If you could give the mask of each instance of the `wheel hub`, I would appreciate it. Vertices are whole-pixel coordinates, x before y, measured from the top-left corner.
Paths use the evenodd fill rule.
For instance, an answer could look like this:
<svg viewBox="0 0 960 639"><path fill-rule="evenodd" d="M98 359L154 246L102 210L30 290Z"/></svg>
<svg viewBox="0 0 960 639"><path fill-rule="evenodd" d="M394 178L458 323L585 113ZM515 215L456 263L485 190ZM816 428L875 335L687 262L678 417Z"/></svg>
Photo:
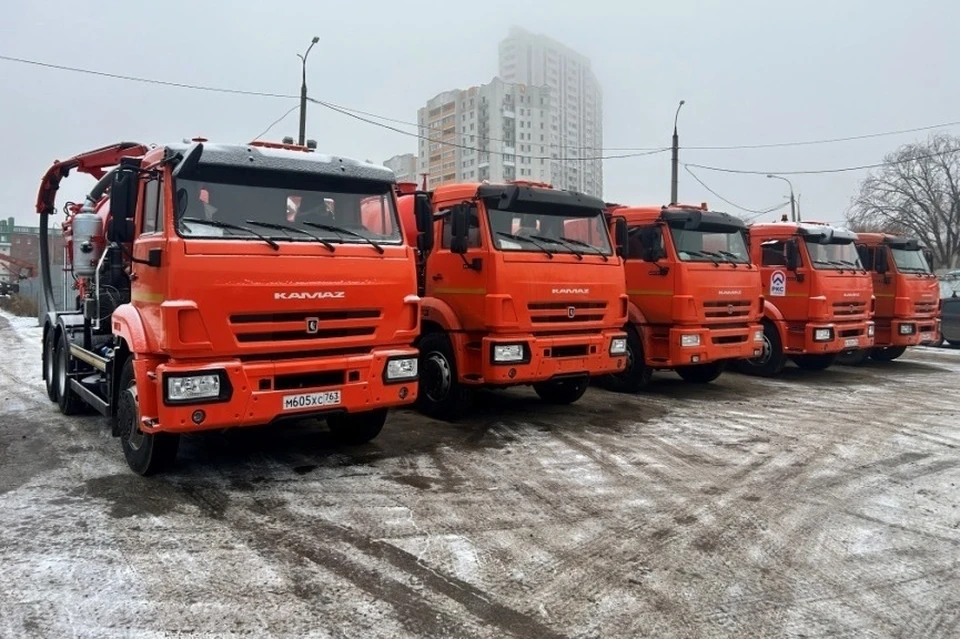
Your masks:
<svg viewBox="0 0 960 639"><path fill-rule="evenodd" d="M759 366L763 366L769 361L772 351L772 346L769 339L766 334L764 334L762 344L762 354L757 358L752 358L746 361Z"/></svg>
<svg viewBox="0 0 960 639"><path fill-rule="evenodd" d="M137 424L138 416L137 394L135 387L125 389L120 395L119 402L117 409L117 421L119 429L119 436L128 443L131 448L138 451L143 444L146 435L140 429Z"/></svg>
<svg viewBox="0 0 960 639"><path fill-rule="evenodd" d="M431 352L425 360L421 379L422 391L432 402L442 402L448 396L453 383L452 376L452 369L444 354L437 352Z"/></svg>

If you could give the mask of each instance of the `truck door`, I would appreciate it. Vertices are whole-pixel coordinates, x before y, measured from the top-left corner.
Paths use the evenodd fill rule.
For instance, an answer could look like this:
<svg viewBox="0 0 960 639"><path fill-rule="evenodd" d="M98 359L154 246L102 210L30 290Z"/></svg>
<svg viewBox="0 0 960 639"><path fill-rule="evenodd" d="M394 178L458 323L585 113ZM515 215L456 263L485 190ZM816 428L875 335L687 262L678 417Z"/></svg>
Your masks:
<svg viewBox="0 0 960 639"><path fill-rule="evenodd" d="M443 299L453 310L466 330L480 330L484 324L484 309L486 290L486 272L492 266L484 263L484 245L476 204L469 207L468 223L467 254L461 255L450 251L452 232L449 207L436 212L443 216L438 224L440 228L440 238L428 260L425 287L426 295ZM465 266L472 263L479 258L481 266L479 270Z"/></svg>
<svg viewBox="0 0 960 639"><path fill-rule="evenodd" d="M787 240L779 239L761 241L761 276L763 280L763 295L780 310L786 320L806 321L808 314L808 299L810 292L810 268L802 240L794 238L798 245L799 265L796 271L792 271L787 268L786 251Z"/></svg>
<svg viewBox="0 0 960 639"><path fill-rule="evenodd" d="M142 180L136 216L136 237L133 243L132 253L136 260L131 266L131 302L139 308L146 324L146 329L154 338L160 334L160 306L167 291L167 269L165 265L170 257L164 237L165 226L173 220L166 205L170 200L166 191L167 185L162 172L155 172L146 173ZM145 263L149 258L151 251L160 251L161 266L151 266Z"/></svg>

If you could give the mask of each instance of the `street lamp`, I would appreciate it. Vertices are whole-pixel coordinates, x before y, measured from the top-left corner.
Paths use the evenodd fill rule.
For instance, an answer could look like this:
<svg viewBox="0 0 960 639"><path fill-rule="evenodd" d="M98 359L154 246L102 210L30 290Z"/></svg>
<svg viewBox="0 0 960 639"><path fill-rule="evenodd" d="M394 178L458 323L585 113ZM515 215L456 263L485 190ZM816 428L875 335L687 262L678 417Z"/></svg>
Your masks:
<svg viewBox="0 0 960 639"><path fill-rule="evenodd" d="M306 75L306 67L307 57L314 45L319 42L319 37L312 37L311 43L304 54L296 54L302 60L302 81L300 99L299 143L302 147L305 143L306 109L307 98Z"/></svg>
<svg viewBox="0 0 960 639"><path fill-rule="evenodd" d="M791 219L791 221L795 222L797 221L796 210L796 201L794 195L794 191L792 183L788 178L782 176L771 174L767 174L767 178L779 179L787 182L790 188Z"/></svg>
<svg viewBox="0 0 960 639"><path fill-rule="evenodd" d="M685 100L680 100L675 115L672 143L672 157L671 166L672 170L671 185L671 204L676 204L678 201L678 161L679 143L677 127L677 121L681 107L685 104Z"/></svg>

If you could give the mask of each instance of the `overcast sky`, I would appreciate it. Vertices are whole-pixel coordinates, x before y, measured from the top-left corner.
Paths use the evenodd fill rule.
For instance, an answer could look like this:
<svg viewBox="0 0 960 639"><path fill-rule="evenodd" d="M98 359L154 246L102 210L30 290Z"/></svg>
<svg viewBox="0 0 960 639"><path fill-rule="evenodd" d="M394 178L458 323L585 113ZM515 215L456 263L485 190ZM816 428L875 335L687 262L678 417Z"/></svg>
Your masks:
<svg viewBox="0 0 960 639"><path fill-rule="evenodd" d="M870 134L960 120L960 37L960 3L943 0L842 0L781 3L742 0L723 2L680 0L653 3L492 0L477 3L427 2L332 2L324 0L141 3L125 1L47 3L10 0L4 4L0 32L0 55L179 82L290 94L299 93L300 63L296 56L316 34L322 39L309 58L308 83L312 97L406 121L416 121L417 108L440 91L487 82L498 72L497 46L512 24L549 35L589 57L604 91L604 143L610 147L668 147L676 102L686 99L680 118L681 146L764 144ZM0 120L6 152L0 157L5 212L23 223L35 224L34 206L39 178L53 160L121 140L161 143L199 135L218 141L248 142L295 104L296 100L236 96L126 82L0 61ZM928 136L923 132L842 143L757 150L681 150L681 162L768 172L835 168L876 162L899 145ZM396 153L415 152L417 140L313 106L308 111L308 136L318 140L320 151L381 162ZM624 203L665 203L669 198L669 153L643 158L608 160L604 162L605 199ZM865 172L791 176L806 219L840 220ZM765 208L784 201L787 184L759 177L697 171L700 178L723 197L748 208ZM709 193L680 168L680 200L741 214ZM93 182L74 175L65 182L59 201L81 197ZM296 111L268 136L297 135Z"/></svg>

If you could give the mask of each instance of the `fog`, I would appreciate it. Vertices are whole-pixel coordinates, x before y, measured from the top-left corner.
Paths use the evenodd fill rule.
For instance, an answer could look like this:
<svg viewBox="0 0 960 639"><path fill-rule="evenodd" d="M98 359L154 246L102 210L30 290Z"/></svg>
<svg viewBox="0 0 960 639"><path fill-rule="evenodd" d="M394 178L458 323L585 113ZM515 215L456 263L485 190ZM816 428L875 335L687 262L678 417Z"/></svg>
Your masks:
<svg viewBox="0 0 960 639"><path fill-rule="evenodd" d="M603 88L605 147L669 147L677 101L687 101L680 115L681 147L755 145L863 135L956 121L960 89L953 66L960 57L960 43L953 32L960 21L960 5L938 0L914 3L856 0L783 4L748 0L732 3L677 1L668 3L491 1L457 6L441 2L306 2L136 3L112 0L95 3L6 3L0 29L0 55L174 82L295 95L299 92L300 62L297 58L315 34L321 38L308 59L308 84L311 97L413 123L419 107L440 91L488 82L497 72L497 46L512 24L547 35L588 56ZM0 61L0 115L7 149L0 160L6 212L23 224L35 224L34 204L39 179L52 160L122 140L162 143L199 135L218 141L247 142L297 104L295 99L242 96L145 84ZM709 150L681 149L681 162L765 172L819 170L875 163L901 144L927 137L926 131L844 142L759 149ZM396 153L416 152L416 139L313 105L308 110L307 132L325 152L381 162ZM664 203L669 199L670 153L606 161L604 165L605 199L624 203ZM805 218L839 222L866 171L791 176ZM697 176L725 199L752 210L783 203L787 184L758 175L738 175L695 169ZM680 167L680 200L745 214L709 192ZM75 176L65 182L58 202L80 198L92 182ZM295 110L267 136L297 135Z"/></svg>

